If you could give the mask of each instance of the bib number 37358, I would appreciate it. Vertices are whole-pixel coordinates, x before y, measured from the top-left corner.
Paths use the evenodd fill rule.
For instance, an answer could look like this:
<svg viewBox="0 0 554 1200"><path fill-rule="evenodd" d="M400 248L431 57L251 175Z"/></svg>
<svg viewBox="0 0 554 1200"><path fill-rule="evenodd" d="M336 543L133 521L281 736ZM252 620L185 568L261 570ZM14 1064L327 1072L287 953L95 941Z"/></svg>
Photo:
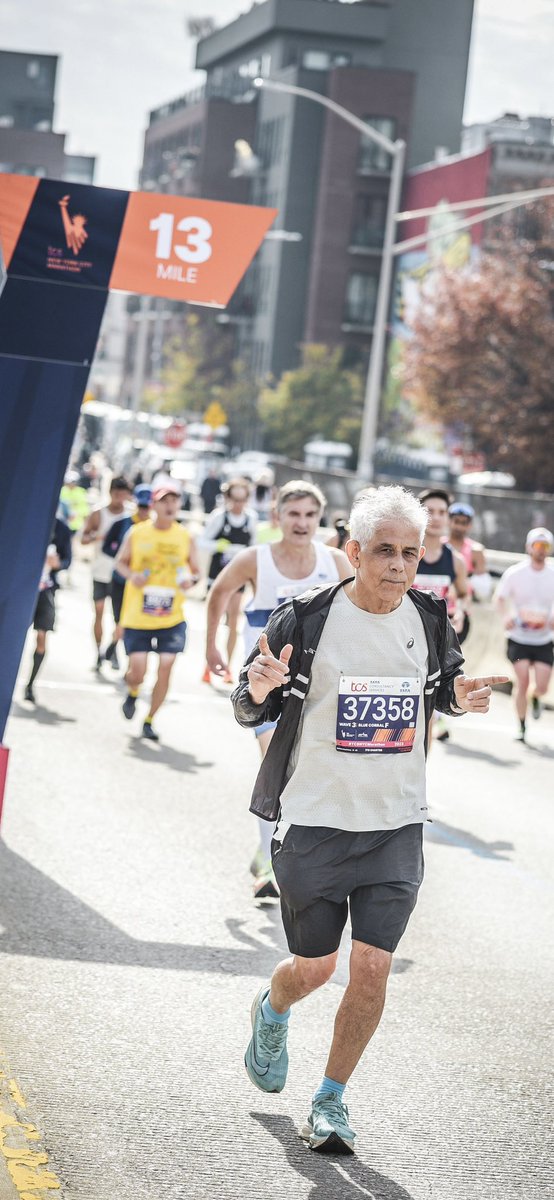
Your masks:
<svg viewBox="0 0 554 1200"><path fill-rule="evenodd" d="M341 676L339 682L336 735L336 747L338 751L372 754L411 752L414 744L420 696L420 681L416 678L386 677L382 678Z"/></svg>

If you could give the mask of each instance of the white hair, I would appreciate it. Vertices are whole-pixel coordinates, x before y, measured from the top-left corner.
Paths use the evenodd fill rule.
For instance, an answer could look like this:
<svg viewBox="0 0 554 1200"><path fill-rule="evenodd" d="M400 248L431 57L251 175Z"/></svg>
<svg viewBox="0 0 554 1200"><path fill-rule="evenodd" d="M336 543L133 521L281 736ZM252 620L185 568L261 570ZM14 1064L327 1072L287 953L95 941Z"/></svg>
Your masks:
<svg viewBox="0 0 554 1200"><path fill-rule="evenodd" d="M359 542L362 548L373 538L377 530L384 522L397 521L408 524L418 531L421 545L428 520L428 512L414 496L401 486L382 486L357 498L354 503L350 517L350 537Z"/></svg>

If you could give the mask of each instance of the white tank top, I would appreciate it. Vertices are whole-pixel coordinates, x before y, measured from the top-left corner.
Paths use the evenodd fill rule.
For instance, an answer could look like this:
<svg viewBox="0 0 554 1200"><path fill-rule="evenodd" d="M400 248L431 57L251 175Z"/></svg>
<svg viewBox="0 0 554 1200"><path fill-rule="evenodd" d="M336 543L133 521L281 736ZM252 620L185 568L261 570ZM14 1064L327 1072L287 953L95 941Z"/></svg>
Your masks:
<svg viewBox="0 0 554 1200"><path fill-rule="evenodd" d="M312 572L301 579L292 579L282 574L275 565L270 544L263 544L256 547L257 569L257 580L255 593L245 609L246 622L243 631L245 657L249 655L259 636L274 609L287 600L301 594L312 587L329 582L339 581L339 574L336 561L330 549L321 542L314 541L312 544L316 553L316 562Z"/></svg>
<svg viewBox="0 0 554 1200"><path fill-rule="evenodd" d="M107 506L98 510L99 516L99 525L97 533L97 539L94 544L95 550L92 562L92 577L93 581L107 583L111 581L114 568L114 558L102 552L103 543L109 531L114 524L129 515L127 509L117 514L111 513Z"/></svg>

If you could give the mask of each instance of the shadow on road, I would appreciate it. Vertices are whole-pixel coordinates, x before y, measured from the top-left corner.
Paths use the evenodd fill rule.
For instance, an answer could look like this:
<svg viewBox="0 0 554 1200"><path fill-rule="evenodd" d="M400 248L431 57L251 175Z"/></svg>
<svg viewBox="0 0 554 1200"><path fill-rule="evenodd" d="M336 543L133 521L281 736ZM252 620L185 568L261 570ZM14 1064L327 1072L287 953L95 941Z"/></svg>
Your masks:
<svg viewBox="0 0 554 1200"><path fill-rule="evenodd" d="M413 1200L409 1193L393 1180L366 1166L358 1157L326 1156L312 1152L300 1138L291 1118L252 1111L251 1116L281 1143L291 1169L315 1185L308 1200L359 1200L363 1194L373 1200Z"/></svg>
<svg viewBox="0 0 554 1200"><path fill-rule="evenodd" d="M491 753L463 746L459 744L450 742L443 743L443 749L447 756L451 756L483 761L490 763L495 766L504 768L521 766L522 764L520 760L502 758Z"/></svg>
<svg viewBox="0 0 554 1200"><path fill-rule="evenodd" d="M272 972L276 961L275 948L255 939L237 936L238 930L231 930L237 945L213 946L144 941L133 938L29 863L0 840L0 953L40 958L103 963L182 971L225 973L265 977Z"/></svg>
<svg viewBox="0 0 554 1200"><path fill-rule="evenodd" d="M554 758L554 750L545 744L539 745L533 745L526 741L524 745L525 750L531 753L537 754L544 758Z"/></svg>
<svg viewBox="0 0 554 1200"><path fill-rule="evenodd" d="M143 762L158 766L162 764L175 771L195 774L199 770L214 766L213 762L203 762L198 760L194 754L177 750L172 747L160 743L154 744L142 740L138 737L130 738L128 753Z"/></svg>
<svg viewBox="0 0 554 1200"><path fill-rule="evenodd" d="M76 723L77 718L73 717L64 716L53 710L46 708L39 703L32 707L27 708L15 702L12 705L10 715L16 718L30 719L40 724L51 726L69 723Z"/></svg>
<svg viewBox="0 0 554 1200"><path fill-rule="evenodd" d="M274 901L263 904L263 911L269 922L259 929L260 936L270 939L281 957L289 955L285 934L281 919L279 905ZM331 982L343 987L347 985L349 976L348 959L345 952L348 948L348 943L343 943L336 971L332 977ZM225 922L232 936L245 944L258 945L257 941L249 934L241 928L243 921L230 918ZM393 956L391 974L403 974L408 971L413 964L413 960ZM258 907L262 909L261 903Z"/></svg>
<svg viewBox="0 0 554 1200"><path fill-rule="evenodd" d="M264 941L242 929L242 921L230 917L225 923L234 943L220 946L145 941L133 938L13 851L0 839L0 953L66 961L91 962L179 971L225 973L263 978L270 976L278 960L288 953L277 905L272 912L269 925L260 931ZM410 961L399 959L394 962L393 971L402 972L409 968ZM337 978L335 982L344 984L346 980Z"/></svg>
<svg viewBox="0 0 554 1200"><path fill-rule="evenodd" d="M514 843L501 841L487 842L466 831L452 827L438 820L434 821L425 825L425 837L432 842L468 850L477 856L497 861L511 861L508 853L514 850Z"/></svg>

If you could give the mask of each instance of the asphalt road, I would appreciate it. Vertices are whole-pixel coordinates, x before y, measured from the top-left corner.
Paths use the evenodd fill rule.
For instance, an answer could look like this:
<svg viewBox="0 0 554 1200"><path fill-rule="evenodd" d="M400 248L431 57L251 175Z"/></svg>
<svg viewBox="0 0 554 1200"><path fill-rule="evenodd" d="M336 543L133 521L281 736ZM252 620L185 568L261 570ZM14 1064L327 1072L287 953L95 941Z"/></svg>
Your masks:
<svg viewBox="0 0 554 1200"><path fill-rule="evenodd" d="M515 742L511 700L497 694L489 717L453 721L451 740L432 749L428 786L434 818L427 828L425 882L415 914L398 951L382 1024L346 1095L359 1146L356 1159L325 1159L307 1150L296 1134L324 1068L332 1021L347 976L347 943L333 981L298 1007L291 1020L291 1081L282 1095L268 1098L250 1085L242 1065L252 996L286 949L277 905L252 903L248 865L257 837L247 802L258 759L254 738L236 726L227 697L200 683L204 605L189 601L190 644L175 673L172 697L157 721L163 742L157 747L139 741L140 717L129 726L121 715L122 683L108 667L95 678L85 566L75 564L73 584L59 596L59 627L36 689L40 703L34 711L17 694L6 738L11 760L0 847L0 948L2 979L0 1019L0 1200L44 1200L60 1195L70 1200L298 1200L359 1200L361 1194L379 1200L535 1200L553 1190L549 1108L552 1067L551 1043L554 801L554 712L531 727L527 747Z"/></svg>

